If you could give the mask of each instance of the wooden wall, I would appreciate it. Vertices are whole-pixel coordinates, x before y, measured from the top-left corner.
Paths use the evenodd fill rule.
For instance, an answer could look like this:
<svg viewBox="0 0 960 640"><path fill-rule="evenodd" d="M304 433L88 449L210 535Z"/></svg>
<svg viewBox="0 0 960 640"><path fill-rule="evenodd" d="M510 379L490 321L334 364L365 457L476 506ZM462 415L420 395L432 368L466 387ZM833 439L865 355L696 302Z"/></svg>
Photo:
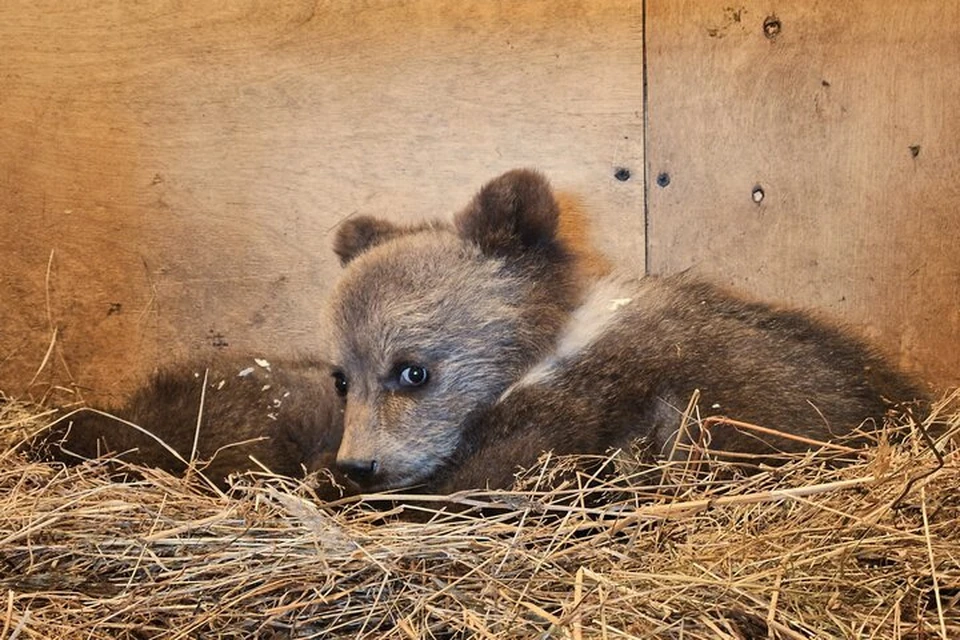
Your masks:
<svg viewBox="0 0 960 640"><path fill-rule="evenodd" d="M960 3L953 0L819 2L808 0L787 3L737 2L647 2L648 104L648 266L655 274L692 268L767 298L815 307L860 327L906 365L943 384L960 384ZM757 187L764 192L759 204L753 198Z"/></svg>
<svg viewBox="0 0 960 640"><path fill-rule="evenodd" d="M124 393L140 375L165 359L222 350L280 353L311 349L316 342L317 309L339 269L329 246L336 222L355 213L401 217L448 216L465 204L484 180L515 166L539 166L619 236L604 244L643 260L642 19L639 3L625 2L370 1L74 2L0 3L0 228L8 230L0 258L0 389L40 396L51 383L81 389L90 400ZM622 182L613 176L619 166L630 168L636 177Z"/></svg>
<svg viewBox="0 0 960 640"><path fill-rule="evenodd" d="M510 167L536 166L590 210L599 247L634 268L666 272L690 267L769 298L814 306L861 326L907 364L943 384L960 384L960 130L960 16L954 0L821 2L804 0L777 7L775 26L767 4L628 0L503 2L434 0L143 2L6 2L0 4L0 225L5 237L0 257L0 390L40 398L57 384L95 401L121 396L148 370L167 359L219 351L291 352L311 349L317 339L317 311L338 269L329 247L332 229L345 216L360 213L406 218L451 214L483 181ZM757 184L765 190L762 203L752 201Z"/></svg>

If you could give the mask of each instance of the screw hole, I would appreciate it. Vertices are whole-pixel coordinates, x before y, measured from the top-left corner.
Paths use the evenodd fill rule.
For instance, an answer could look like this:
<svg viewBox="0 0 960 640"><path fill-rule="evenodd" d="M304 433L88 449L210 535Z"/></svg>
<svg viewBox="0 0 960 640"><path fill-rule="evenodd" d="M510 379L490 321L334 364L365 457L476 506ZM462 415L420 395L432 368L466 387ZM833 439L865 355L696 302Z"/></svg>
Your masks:
<svg viewBox="0 0 960 640"><path fill-rule="evenodd" d="M664 172L657 175L656 182L659 187L664 188L670 184L671 180L669 173Z"/></svg>
<svg viewBox="0 0 960 640"><path fill-rule="evenodd" d="M766 38L773 40L781 33L782 25L779 19L774 14L766 18L763 23L763 31Z"/></svg>
<svg viewBox="0 0 960 640"><path fill-rule="evenodd" d="M630 170L624 167L619 167L615 169L614 178L621 182L625 182L629 180L632 174Z"/></svg>

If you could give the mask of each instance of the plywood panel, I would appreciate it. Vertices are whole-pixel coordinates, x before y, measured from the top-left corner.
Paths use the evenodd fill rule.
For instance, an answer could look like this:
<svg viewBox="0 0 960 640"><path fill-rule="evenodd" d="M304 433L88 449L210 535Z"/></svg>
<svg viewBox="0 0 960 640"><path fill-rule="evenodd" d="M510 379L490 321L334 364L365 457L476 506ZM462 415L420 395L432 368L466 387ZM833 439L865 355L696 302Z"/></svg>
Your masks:
<svg viewBox="0 0 960 640"><path fill-rule="evenodd" d="M631 1L494 3L474 1L266 2L10 2L0 6L0 226L6 232L0 259L0 390L41 395L54 383L84 392L89 400L122 393L160 360L215 350L257 350L274 353L313 349L317 342L317 309L338 270L328 245L336 222L355 213L409 217L450 214L468 199L481 182L513 166L536 166L551 175L556 186L576 194L601 228L617 230L598 238L603 248L643 263L642 52L640 4ZM632 179L613 178L618 168L632 169Z"/></svg>
<svg viewBox="0 0 960 640"><path fill-rule="evenodd" d="M877 0L719 3L647 1L649 267L654 272L673 272L690 268L751 290L762 297L815 307L860 326L911 367L943 385L960 383L960 56L960 4L953 0L921 0L899 3ZM751 195L757 185L765 194L758 204Z"/></svg>

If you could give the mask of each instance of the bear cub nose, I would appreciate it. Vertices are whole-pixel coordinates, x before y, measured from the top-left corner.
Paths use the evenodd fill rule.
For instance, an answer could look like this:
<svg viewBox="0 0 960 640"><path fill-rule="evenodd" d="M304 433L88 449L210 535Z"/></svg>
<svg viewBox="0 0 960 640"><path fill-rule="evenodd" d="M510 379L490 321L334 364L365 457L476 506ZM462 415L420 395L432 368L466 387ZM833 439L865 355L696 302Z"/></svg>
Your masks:
<svg viewBox="0 0 960 640"><path fill-rule="evenodd" d="M351 459L341 460L337 459L337 466L349 479L360 485L370 484L377 474L379 470L379 463L375 460Z"/></svg>

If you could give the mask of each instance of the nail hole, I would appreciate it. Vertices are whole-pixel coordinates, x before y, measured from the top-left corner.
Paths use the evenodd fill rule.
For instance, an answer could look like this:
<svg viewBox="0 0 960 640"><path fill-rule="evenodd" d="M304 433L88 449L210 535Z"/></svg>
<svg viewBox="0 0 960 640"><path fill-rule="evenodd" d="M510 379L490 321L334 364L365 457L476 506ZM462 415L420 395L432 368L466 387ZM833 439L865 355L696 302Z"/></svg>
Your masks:
<svg viewBox="0 0 960 640"><path fill-rule="evenodd" d="M666 187L671 183L671 179L668 173L664 172L658 175L656 179L656 184L662 188Z"/></svg>
<svg viewBox="0 0 960 640"><path fill-rule="evenodd" d="M765 37L772 40L776 38L780 33L782 29L782 25L779 19L774 14L766 18L763 23L763 30Z"/></svg>
<svg viewBox="0 0 960 640"><path fill-rule="evenodd" d="M921 146L919 145L913 145L909 147L909 148L911 155L914 159L918 157L921 150Z"/></svg>
<svg viewBox="0 0 960 640"><path fill-rule="evenodd" d="M751 195L752 195L752 199L756 204L760 204L765 198L765 193L763 189L760 185L756 185L753 189Z"/></svg>
<svg viewBox="0 0 960 640"><path fill-rule="evenodd" d="M630 179L632 174L631 174L630 170L624 167L617 167L614 174L615 179L619 181L624 182Z"/></svg>

